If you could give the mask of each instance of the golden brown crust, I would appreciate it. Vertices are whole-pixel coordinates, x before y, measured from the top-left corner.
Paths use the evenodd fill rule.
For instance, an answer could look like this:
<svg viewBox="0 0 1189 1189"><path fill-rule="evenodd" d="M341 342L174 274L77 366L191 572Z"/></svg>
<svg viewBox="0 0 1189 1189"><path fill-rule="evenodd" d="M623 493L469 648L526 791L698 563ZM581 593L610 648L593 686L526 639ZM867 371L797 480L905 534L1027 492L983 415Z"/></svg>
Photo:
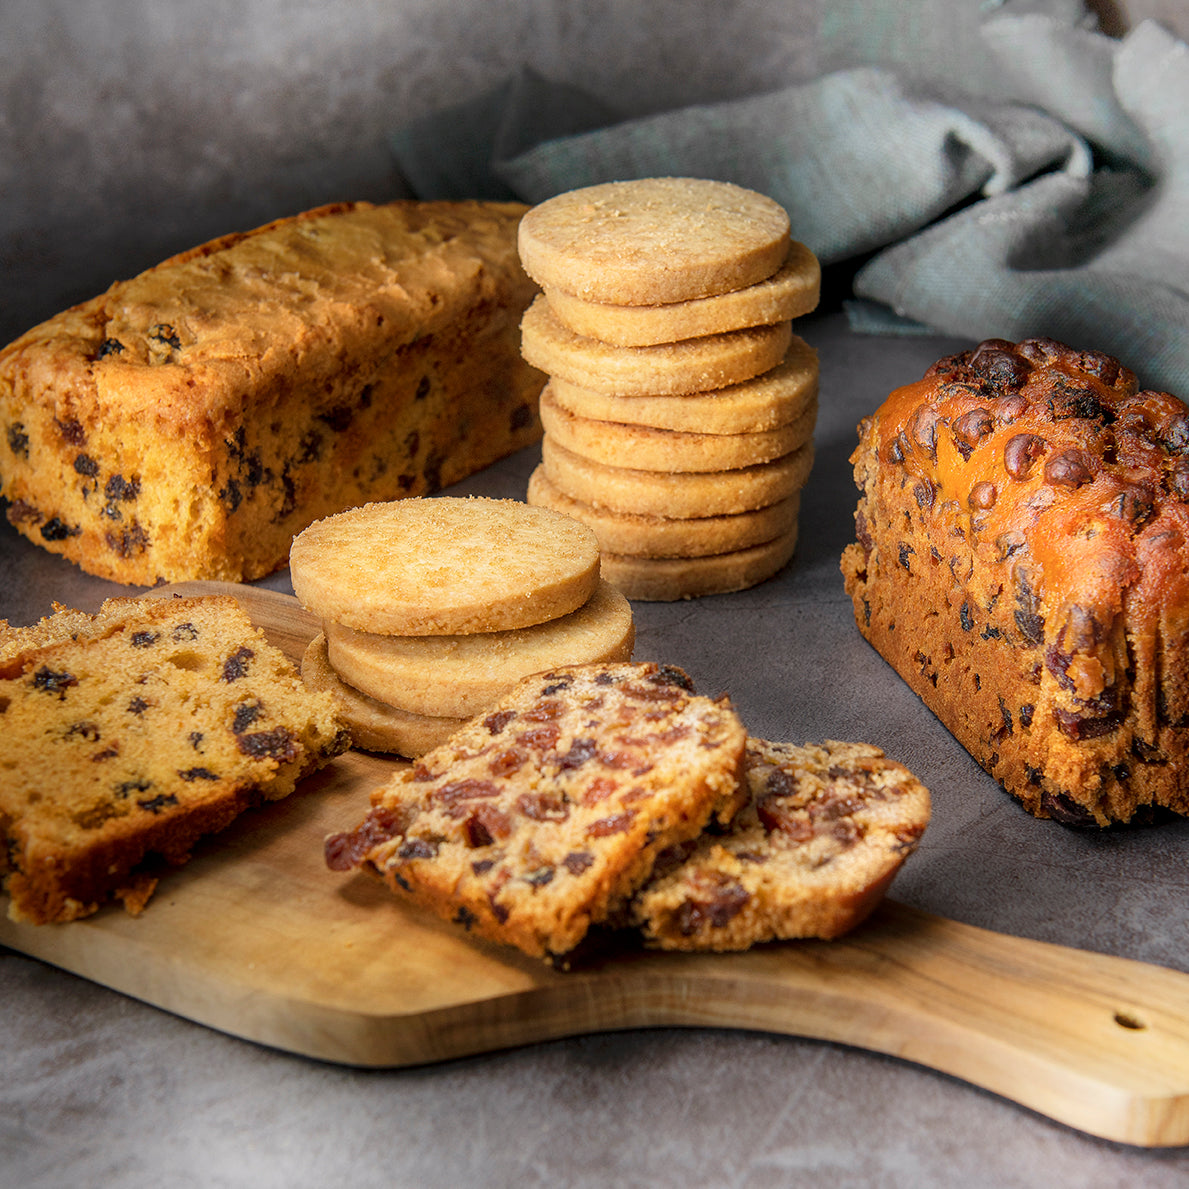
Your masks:
<svg viewBox="0 0 1189 1189"><path fill-rule="evenodd" d="M519 357L518 323L535 290L516 258L515 235L524 208L516 203L343 203L233 235L181 254L30 330L0 353L0 467L9 520L32 540L116 582L151 584L159 578L253 578L283 566L293 534L318 517L356 504L434 491L539 438L536 402L543 378Z"/></svg>
<svg viewBox="0 0 1189 1189"><path fill-rule="evenodd" d="M1189 409L1170 394L1138 391L1135 375L1112 358L1038 338L1017 344L994 340L934 365L920 382L897 390L860 429L860 444L852 459L862 496L856 514L858 541L844 553L843 568L859 628L983 765L1034 814L1099 825L1128 819L1153 806L1189 813L1189 679L1185 677L1189 614Z"/></svg>

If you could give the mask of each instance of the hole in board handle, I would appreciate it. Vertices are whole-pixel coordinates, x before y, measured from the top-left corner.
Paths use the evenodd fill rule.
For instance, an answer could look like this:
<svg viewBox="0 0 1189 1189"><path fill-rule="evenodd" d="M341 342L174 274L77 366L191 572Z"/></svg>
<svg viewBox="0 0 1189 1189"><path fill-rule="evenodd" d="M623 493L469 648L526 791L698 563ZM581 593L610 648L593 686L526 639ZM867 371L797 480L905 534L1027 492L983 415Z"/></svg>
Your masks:
<svg viewBox="0 0 1189 1189"><path fill-rule="evenodd" d="M1134 1015L1124 1011L1117 1011L1114 1015L1114 1020L1116 1024L1123 1028L1131 1030L1145 1030L1146 1024Z"/></svg>

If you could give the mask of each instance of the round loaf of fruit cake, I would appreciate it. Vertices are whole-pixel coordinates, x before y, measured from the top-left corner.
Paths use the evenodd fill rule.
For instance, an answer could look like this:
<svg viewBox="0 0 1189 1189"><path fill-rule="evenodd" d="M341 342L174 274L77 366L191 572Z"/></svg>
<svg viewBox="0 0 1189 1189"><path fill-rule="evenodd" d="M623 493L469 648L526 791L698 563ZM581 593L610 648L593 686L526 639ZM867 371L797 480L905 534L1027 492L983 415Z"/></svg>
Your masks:
<svg viewBox="0 0 1189 1189"><path fill-rule="evenodd" d="M844 554L842 565L859 629L982 765L1033 814L1091 826L1127 820L1158 807L1189 814L1189 407L1171 394L1139 390L1136 376L1114 358L1043 338L1014 343L994 339L934 364L920 381L896 390L860 428L860 443L852 458L861 495L855 519L858 540Z"/></svg>
<svg viewBox="0 0 1189 1189"><path fill-rule="evenodd" d="M925 787L905 768L871 745L831 741L802 746L748 739L745 765L750 799L723 834L709 834L662 857L658 874L633 900L632 917L651 946L664 949L730 951L781 938L835 938L859 924L878 903L908 855L915 850L930 818L930 797Z"/></svg>
<svg viewBox="0 0 1189 1189"><path fill-rule="evenodd" d="M697 696L688 676L678 668L647 663L566 667L527 678L495 706L372 794L372 810L356 828L326 840L326 861L333 870L369 867L394 891L485 938L507 943L535 956L562 956L573 950L593 925L612 918L650 874L658 853L695 837L712 818L727 822L741 804L745 731L728 702Z"/></svg>

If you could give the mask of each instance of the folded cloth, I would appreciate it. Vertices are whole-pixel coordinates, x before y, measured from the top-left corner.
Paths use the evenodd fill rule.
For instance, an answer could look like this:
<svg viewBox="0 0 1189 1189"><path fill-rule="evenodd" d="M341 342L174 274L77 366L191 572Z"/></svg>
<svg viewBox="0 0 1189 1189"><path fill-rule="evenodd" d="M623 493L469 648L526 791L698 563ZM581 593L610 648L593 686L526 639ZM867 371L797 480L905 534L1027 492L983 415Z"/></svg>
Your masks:
<svg viewBox="0 0 1189 1189"><path fill-rule="evenodd" d="M908 30L901 0L866 0L854 29L826 19L832 0L821 0L817 36L843 38L816 55L830 70L766 93L624 119L593 95L527 71L492 92L398 132L392 141L397 162L419 197L514 196L535 203L562 191L607 180L664 175L716 177L766 192L788 208L795 234L826 263L854 270L853 327L898 334L926 327L973 339L1045 335L1119 355L1140 374L1142 384L1189 395L1189 238L1189 49L1156 23L1144 22L1121 41L1095 32L1084 8L1073 0L917 0Z"/></svg>

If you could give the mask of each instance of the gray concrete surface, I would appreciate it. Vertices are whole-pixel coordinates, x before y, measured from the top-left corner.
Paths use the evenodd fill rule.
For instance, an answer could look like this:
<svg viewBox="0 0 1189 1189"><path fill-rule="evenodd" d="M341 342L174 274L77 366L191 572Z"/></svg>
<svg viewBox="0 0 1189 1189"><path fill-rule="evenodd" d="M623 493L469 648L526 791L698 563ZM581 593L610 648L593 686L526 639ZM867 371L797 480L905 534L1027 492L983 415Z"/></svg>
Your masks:
<svg viewBox="0 0 1189 1189"><path fill-rule="evenodd" d="M705 1030L655 1030L578 1038L414 1070L363 1073L277 1053L212 1032L3 949L0 953L0 1182L3 1189L286 1186L784 1186L1006 1189L1017 1186L1166 1187L1189 1185L1189 1149L1150 1153L1090 1138L960 1082L892 1058L795 1038ZM211 236L334 198L399 196L383 140L395 123L482 90L522 61L586 84L629 110L756 89L814 69L812 31L802 5L749 0L610 0L570 6L540 1L224 0L186 5L169 0L0 0L0 340L164 256ZM798 557L777 579L744 593L677 604L637 604L638 654L685 665L706 692L728 690L754 733L796 740L866 738L910 765L935 793L935 821L893 890L900 900L980 926L1189 970L1185 861L1189 824L1089 835L1026 818L856 633L837 567L855 503L848 462L858 418L958 343L937 338L855 337L839 312L824 312L797 327L822 355L822 399L815 468L804 496ZM29 623L57 601L91 609L118 589L38 549L0 525L0 618ZM461 490L520 497L537 454L529 449L465 483ZM265 584L287 590L283 572Z"/></svg>

